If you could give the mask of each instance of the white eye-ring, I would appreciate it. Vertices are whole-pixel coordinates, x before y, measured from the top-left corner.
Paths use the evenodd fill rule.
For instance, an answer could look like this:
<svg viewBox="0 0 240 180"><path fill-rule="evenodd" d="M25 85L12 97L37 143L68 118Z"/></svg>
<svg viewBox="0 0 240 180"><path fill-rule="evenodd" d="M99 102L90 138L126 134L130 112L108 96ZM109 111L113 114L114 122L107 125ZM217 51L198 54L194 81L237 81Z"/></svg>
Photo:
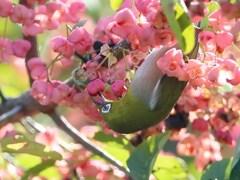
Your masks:
<svg viewBox="0 0 240 180"><path fill-rule="evenodd" d="M106 104L102 109L102 113L109 113L111 108L111 104Z"/></svg>

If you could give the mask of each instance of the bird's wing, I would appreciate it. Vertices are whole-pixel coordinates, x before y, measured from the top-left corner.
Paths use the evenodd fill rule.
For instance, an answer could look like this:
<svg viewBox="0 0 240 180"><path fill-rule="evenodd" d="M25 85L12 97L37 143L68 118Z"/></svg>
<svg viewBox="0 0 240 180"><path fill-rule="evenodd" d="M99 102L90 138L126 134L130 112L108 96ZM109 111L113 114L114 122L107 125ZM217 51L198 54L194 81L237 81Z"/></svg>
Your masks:
<svg viewBox="0 0 240 180"><path fill-rule="evenodd" d="M162 46L161 48L153 50L154 51L150 53L145 60L141 65L137 71L131 83L130 89L131 89L133 95L142 100L147 105L149 105L150 101L151 101L152 95L156 86L163 76L163 74L161 70L157 67L157 60L165 54L168 50L172 48L173 47L164 47Z"/></svg>
<svg viewBox="0 0 240 180"><path fill-rule="evenodd" d="M161 83L163 79L164 79L164 81L163 84L168 83L167 85L171 86L169 85L172 83L171 87L168 88L174 88L174 83L176 83L176 92L179 88L179 90L185 87L187 83L183 82L183 83L174 82L177 81L173 78L169 78L167 79L171 79L172 82L168 82L171 81L163 78L168 75L163 75L161 79L159 79L156 83L153 91L149 100L149 106L152 110L156 107L159 100L160 95L162 95L161 90L162 89L161 86L162 85ZM195 59L197 56L199 48L198 36L198 32L196 30L195 35L195 44L192 50L189 54L185 55L190 59ZM197 25L197 27L200 27L200 21ZM175 45L175 47L179 49L178 45ZM172 47L170 48L175 48L173 47ZM170 90L169 92L171 92ZM176 94L178 94L177 92Z"/></svg>

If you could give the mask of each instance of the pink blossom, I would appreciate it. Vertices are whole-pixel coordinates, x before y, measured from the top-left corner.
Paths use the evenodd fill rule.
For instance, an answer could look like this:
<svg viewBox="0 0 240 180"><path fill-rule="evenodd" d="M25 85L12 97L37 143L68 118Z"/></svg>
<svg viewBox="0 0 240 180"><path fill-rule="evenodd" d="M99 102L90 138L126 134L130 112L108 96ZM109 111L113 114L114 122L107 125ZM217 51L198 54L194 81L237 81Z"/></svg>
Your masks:
<svg viewBox="0 0 240 180"><path fill-rule="evenodd" d="M52 17L48 17L47 15L43 14L39 14L35 16L36 23L37 22L38 22L40 27L47 30L53 30L58 28L59 27L59 23L58 19L56 19Z"/></svg>
<svg viewBox="0 0 240 180"><path fill-rule="evenodd" d="M181 50L177 50L174 48L166 52L164 56L160 58L157 62L158 67L163 71L163 73L167 74L169 76L173 76L178 77L182 76L184 72L183 68L184 64L183 57Z"/></svg>
<svg viewBox="0 0 240 180"><path fill-rule="evenodd" d="M0 179L12 179L12 175L5 169L0 169Z"/></svg>
<svg viewBox="0 0 240 180"><path fill-rule="evenodd" d="M18 57L20 57L24 58L26 55L28 51L31 47L31 43L29 41L21 39L19 39L15 41L12 46L14 55Z"/></svg>
<svg viewBox="0 0 240 180"><path fill-rule="evenodd" d="M51 98L52 102L57 103L55 104L59 104L66 96L67 98L67 96L69 92L69 87L68 85L57 81L58 82L54 82L54 81L52 82L55 86L52 91Z"/></svg>
<svg viewBox="0 0 240 180"><path fill-rule="evenodd" d="M27 65L30 71L30 74L33 79L38 80L46 80L47 76L46 78L46 71L44 62L39 58L37 56L36 58L32 58L28 60Z"/></svg>
<svg viewBox="0 0 240 180"><path fill-rule="evenodd" d="M84 92L76 93L73 98L75 103L76 103L78 107L84 110L88 109L92 109L92 108L96 107L96 106L92 100L91 97L87 91L82 91Z"/></svg>
<svg viewBox="0 0 240 180"><path fill-rule="evenodd" d="M26 6L19 4L18 4L14 6L12 13L10 16L10 20L15 23L20 23L26 25L32 25L30 24L34 23L35 14L34 10L30 9L29 10Z"/></svg>
<svg viewBox="0 0 240 180"><path fill-rule="evenodd" d="M94 178L101 180L108 180L110 178L108 174L104 169L105 168L107 168L107 165L103 162L99 160L89 160L85 162L82 162L77 169L78 175L79 177Z"/></svg>
<svg viewBox="0 0 240 180"><path fill-rule="evenodd" d="M222 11L223 10L219 9L215 11L209 15L208 20L209 18L209 23L215 30L219 31L223 30L224 31L230 31L234 24L234 20L229 20L225 17L222 15Z"/></svg>
<svg viewBox="0 0 240 180"><path fill-rule="evenodd" d="M143 23L140 25L136 26L136 33L138 42L140 46L149 46L155 44L155 31L151 26L149 23Z"/></svg>
<svg viewBox="0 0 240 180"><path fill-rule="evenodd" d="M99 39L102 43L103 42L107 43L108 41L108 37L107 37L105 32L106 28L107 27L109 23L113 21L113 17L111 16L107 16L109 17L103 18L101 17L98 22L97 26L95 27L94 34L98 40ZM102 40L103 38L104 40L104 41Z"/></svg>
<svg viewBox="0 0 240 180"><path fill-rule="evenodd" d="M8 0L0 0L0 17L6 17L10 16L13 8L13 4Z"/></svg>
<svg viewBox="0 0 240 180"><path fill-rule="evenodd" d="M88 69L92 68L90 69L94 69L98 67L99 65L100 64L96 61L87 61L86 64L86 68Z"/></svg>
<svg viewBox="0 0 240 180"><path fill-rule="evenodd" d="M132 40L135 34L136 26L136 19L132 11L131 11L127 8L120 10L114 17L114 21L109 24L107 28L108 31L124 39L125 38L126 38L130 41Z"/></svg>
<svg viewBox="0 0 240 180"><path fill-rule="evenodd" d="M53 14L57 11L61 14L65 12L66 11L66 7L65 7L64 3L63 3L60 1L55 1L51 2L48 2L46 5L46 11L49 17L53 16Z"/></svg>
<svg viewBox="0 0 240 180"><path fill-rule="evenodd" d="M50 45L54 52L58 52L62 54L64 57L69 58L73 55L74 50L72 44L69 43L66 38L65 38L61 36L57 36L55 37L50 41Z"/></svg>
<svg viewBox="0 0 240 180"><path fill-rule="evenodd" d="M136 28L136 26L135 25L129 26L122 25L118 25L116 21L112 22L108 25L107 30L111 33L117 35L117 36L122 38L123 39L125 38L130 41L132 40L135 34Z"/></svg>
<svg viewBox="0 0 240 180"><path fill-rule="evenodd" d="M200 42L204 45L205 51L212 52L214 52L216 47L215 36L215 34L213 32L209 31L201 31L198 36L199 36L199 38Z"/></svg>
<svg viewBox="0 0 240 180"><path fill-rule="evenodd" d="M215 39L215 33L214 33L210 31L201 31L198 36L201 43L204 44L208 43L208 41L213 39L214 41Z"/></svg>
<svg viewBox="0 0 240 180"><path fill-rule="evenodd" d="M74 49L80 54L84 54L91 49L91 48L94 43L94 38L87 32L85 28L81 27L77 27L71 32L68 38L68 41L73 44Z"/></svg>
<svg viewBox="0 0 240 180"><path fill-rule="evenodd" d="M223 16L230 20L231 19L238 18L240 17L240 13L239 11L240 7L240 3L238 2L236 2L233 4L227 1L220 1L220 4Z"/></svg>
<svg viewBox="0 0 240 180"><path fill-rule="evenodd" d="M148 12L145 17L146 17L147 21L148 22L154 27L159 29L164 27L165 24L167 24L166 18L161 9L154 11L152 11Z"/></svg>
<svg viewBox="0 0 240 180"><path fill-rule="evenodd" d="M154 45L155 46L163 45L164 46L170 46L168 47L172 46L177 43L177 40L172 31L170 28L165 28L167 29L155 29L155 39L156 41Z"/></svg>
<svg viewBox="0 0 240 180"><path fill-rule="evenodd" d="M190 84L196 89L197 87L201 87L206 81L205 76L207 73L207 68L204 64L197 60L189 60L187 68L187 72L189 79Z"/></svg>
<svg viewBox="0 0 240 180"><path fill-rule="evenodd" d="M31 88L30 91L29 90L31 96L38 101L39 101L40 104L44 106L48 105L51 101L51 95L53 87L52 84L44 82L44 81L39 80L35 80L33 83Z"/></svg>
<svg viewBox="0 0 240 180"><path fill-rule="evenodd" d="M227 81L228 78L230 80L234 78L234 74L237 66L235 61L228 59L223 60L219 58L217 58L217 61L219 65L214 67L211 69L210 70L207 75L209 81L213 83L216 83L216 85L220 85L220 86L224 85Z"/></svg>
<svg viewBox="0 0 240 180"><path fill-rule="evenodd" d="M12 43L9 39L0 37L0 62L8 63L10 60L10 56L13 55Z"/></svg>
<svg viewBox="0 0 240 180"><path fill-rule="evenodd" d="M136 23L136 21L135 23L136 19L134 15L130 9L126 8L124 9L123 9L118 12L117 13L114 17L114 19L117 23L118 25L123 26L131 26Z"/></svg>
<svg viewBox="0 0 240 180"><path fill-rule="evenodd" d="M104 91L106 87L104 83L99 79L100 78L96 79L90 82L87 86L87 90L89 94L89 95L94 96L96 96L98 92L100 92Z"/></svg>
<svg viewBox="0 0 240 180"><path fill-rule="evenodd" d="M17 134L14 130L14 126L12 124L8 123L8 124L4 126L1 128L0 129L0 140L5 138L6 137L13 136Z"/></svg>
<svg viewBox="0 0 240 180"><path fill-rule="evenodd" d="M152 0L135 0L134 2L136 7L138 11L144 14L145 14L147 10L147 6L148 7L151 2L152 4Z"/></svg>
<svg viewBox="0 0 240 180"><path fill-rule="evenodd" d="M147 52L144 52L138 49L134 51L133 51L131 55L131 60L134 64L138 65L147 55Z"/></svg>
<svg viewBox="0 0 240 180"><path fill-rule="evenodd" d="M203 132L198 138L198 142L199 146L198 148L198 152L195 157L195 162L197 170L203 170L206 166L212 162L218 161L222 160L222 158L220 150L221 150L220 145L218 142L214 141L214 139L213 135L206 131L207 132Z"/></svg>
<svg viewBox="0 0 240 180"><path fill-rule="evenodd" d="M178 153L178 154L186 156L194 156L196 154L197 146L196 141L197 139L195 135L193 134L188 133L184 135L183 135L179 141L176 148Z"/></svg>
<svg viewBox="0 0 240 180"><path fill-rule="evenodd" d="M80 17L78 17L86 11L86 7L84 3L79 1L75 1L71 3L69 8L68 11L68 21L74 23L80 22L79 21Z"/></svg>
<svg viewBox="0 0 240 180"><path fill-rule="evenodd" d="M105 31L106 35L109 39L113 41L113 43L117 44L118 42L122 40L122 38L116 34L120 33L121 36L125 37L130 33L129 29L127 30L126 30L122 27L118 26L116 22L114 21L110 23L109 23Z"/></svg>
<svg viewBox="0 0 240 180"><path fill-rule="evenodd" d="M219 32L218 34L217 32L215 39L216 39L216 43L220 48L224 50L227 46L231 45L234 41L234 37L231 33L227 32Z"/></svg>
<svg viewBox="0 0 240 180"><path fill-rule="evenodd" d="M56 128L46 128L46 131L42 133L38 133L35 138L35 141L44 145L47 145L48 146L53 150L62 154L64 153L62 148L61 147L58 143L58 132Z"/></svg>
<svg viewBox="0 0 240 180"><path fill-rule="evenodd" d="M240 69L238 68L237 68L234 73L234 77L235 78L229 79L226 81L234 86L236 86L240 84Z"/></svg>
<svg viewBox="0 0 240 180"><path fill-rule="evenodd" d="M75 103L73 98L76 93L76 90L75 89L70 87L69 90L68 96L65 96L63 100L59 103L59 105L63 105L68 106L72 108L76 108L77 107L76 103Z"/></svg>
<svg viewBox="0 0 240 180"><path fill-rule="evenodd" d="M36 36L38 34L42 34L44 31L44 29L39 26L39 24L34 23L30 25L25 25L22 27L22 31L25 36Z"/></svg>
<svg viewBox="0 0 240 180"><path fill-rule="evenodd" d="M156 11L159 9L160 9L160 5L158 1L159 0L137 0L134 2L136 7L139 12L141 12L145 17L149 12Z"/></svg>

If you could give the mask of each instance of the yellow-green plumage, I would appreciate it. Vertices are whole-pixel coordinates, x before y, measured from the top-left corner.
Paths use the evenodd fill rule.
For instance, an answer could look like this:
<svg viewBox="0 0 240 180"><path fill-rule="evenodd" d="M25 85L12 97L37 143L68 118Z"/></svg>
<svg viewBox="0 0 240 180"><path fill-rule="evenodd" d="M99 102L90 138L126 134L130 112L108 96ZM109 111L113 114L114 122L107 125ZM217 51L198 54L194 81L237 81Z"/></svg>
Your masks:
<svg viewBox="0 0 240 180"><path fill-rule="evenodd" d="M103 113L103 107L100 107L100 111L103 118L107 125L112 129L117 132L125 134L134 132L145 129L151 126L155 125L163 120L167 117L179 98L187 83L188 82L182 81L178 81L178 79L174 77L168 77L167 75L163 75L162 71L157 67L157 60L165 54L169 50L172 48L179 48L176 44L174 47L162 47L153 51L145 60L137 71L127 92L125 96L121 100L115 101L107 101L104 103L112 105L111 106L108 112ZM197 42L192 52L187 56L190 58L196 58L198 50L198 46Z"/></svg>

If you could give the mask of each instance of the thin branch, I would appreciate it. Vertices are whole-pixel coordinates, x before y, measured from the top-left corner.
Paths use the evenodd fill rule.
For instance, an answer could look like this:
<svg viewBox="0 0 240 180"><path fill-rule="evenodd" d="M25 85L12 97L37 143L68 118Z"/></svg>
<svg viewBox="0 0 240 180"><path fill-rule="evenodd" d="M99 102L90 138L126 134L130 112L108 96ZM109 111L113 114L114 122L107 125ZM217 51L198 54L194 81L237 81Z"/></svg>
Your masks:
<svg viewBox="0 0 240 180"><path fill-rule="evenodd" d="M22 111L23 107L19 105L15 107L6 113L2 114L0 117L0 122L3 123L4 121L8 121L8 119L15 115L21 111Z"/></svg>
<svg viewBox="0 0 240 180"><path fill-rule="evenodd" d="M40 132L42 133L46 132L46 128L40 124L35 121L35 120L30 117L26 117L25 119L24 117L21 121L24 126L31 134L35 135ZM69 151L71 151L71 149L72 149L70 145L61 139L59 137L57 140L58 144Z"/></svg>
<svg viewBox="0 0 240 180"><path fill-rule="evenodd" d="M101 148L94 144L87 138L83 135L70 124L64 117L60 115L55 111L56 112L48 113L48 114L58 126L60 128L65 132L71 136L75 141L79 143L87 149L91 151L97 155L101 157L113 165L117 167L127 175L130 176L130 174L129 170L123 167L123 164Z"/></svg>

